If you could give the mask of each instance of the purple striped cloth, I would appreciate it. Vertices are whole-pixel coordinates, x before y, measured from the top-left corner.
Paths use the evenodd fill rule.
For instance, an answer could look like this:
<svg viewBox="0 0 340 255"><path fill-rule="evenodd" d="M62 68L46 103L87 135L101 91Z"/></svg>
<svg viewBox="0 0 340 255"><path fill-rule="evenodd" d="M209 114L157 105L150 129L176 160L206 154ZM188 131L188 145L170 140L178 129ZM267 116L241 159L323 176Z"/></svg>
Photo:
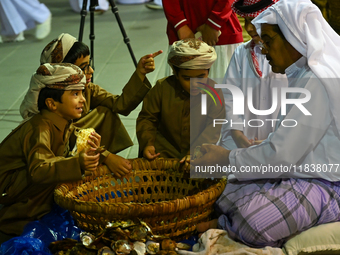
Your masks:
<svg viewBox="0 0 340 255"><path fill-rule="evenodd" d="M340 182L331 182L319 179L274 179L269 180L243 181L231 182L227 184L225 190L216 202L217 211L220 215L218 219L218 227L227 231L230 237L252 247L262 247L266 246L281 247L288 238L314 226L340 220Z"/></svg>

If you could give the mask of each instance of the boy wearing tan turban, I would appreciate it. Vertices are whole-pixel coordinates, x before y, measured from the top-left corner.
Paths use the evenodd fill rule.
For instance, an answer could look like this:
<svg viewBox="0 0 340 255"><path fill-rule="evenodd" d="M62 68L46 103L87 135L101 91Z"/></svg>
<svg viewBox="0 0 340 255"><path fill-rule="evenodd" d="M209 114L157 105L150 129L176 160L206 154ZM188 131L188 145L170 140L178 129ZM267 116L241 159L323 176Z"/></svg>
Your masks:
<svg viewBox="0 0 340 255"><path fill-rule="evenodd" d="M89 144L92 148L85 150L73 157L68 157L68 143L70 132L71 121L80 117L83 111L85 100L82 93L85 87L85 76L80 68L71 64L45 64L40 66L31 79L29 91L35 91L37 96L29 101L25 101L32 114L20 125L7 136L0 145L0 202L3 206L0 211L0 243L21 234L25 225L29 222L37 220L51 211L53 203L53 192L57 184L72 181L81 180L83 174L88 174L95 170L99 161L100 154L93 155L89 152L99 147L101 138L97 133L93 132Z"/></svg>
<svg viewBox="0 0 340 255"><path fill-rule="evenodd" d="M202 82L213 88L214 82L208 78L209 70L216 59L216 54L214 48L200 40L190 38L174 42L170 49L168 56L168 62L173 69L174 75L158 80L156 84L145 97L142 109L138 117L136 129L139 143L139 154L147 159L151 160L159 156L167 158L189 158L190 150L203 143L216 143L220 135L220 127L213 127L213 119L225 119L225 113L222 91L218 90L218 96L223 99L215 105L211 97L207 97L207 115L201 115L201 90L197 83L191 83L189 78L204 78Z"/></svg>

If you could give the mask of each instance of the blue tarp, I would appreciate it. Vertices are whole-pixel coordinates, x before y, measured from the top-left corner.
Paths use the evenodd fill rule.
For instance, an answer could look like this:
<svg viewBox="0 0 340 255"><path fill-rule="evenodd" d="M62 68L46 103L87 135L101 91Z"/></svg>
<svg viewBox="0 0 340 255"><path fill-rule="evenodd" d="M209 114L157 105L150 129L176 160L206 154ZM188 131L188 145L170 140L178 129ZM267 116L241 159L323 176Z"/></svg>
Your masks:
<svg viewBox="0 0 340 255"><path fill-rule="evenodd" d="M76 226L72 217L69 211L63 209L56 204L51 212L38 221L31 222L26 225L22 235L11 239L1 245L0 250L0 255L44 255L51 254L47 246L52 242L66 238L71 238L79 241L79 237L81 230Z"/></svg>
<svg viewBox="0 0 340 255"><path fill-rule="evenodd" d="M71 238L80 241L79 237L81 230L76 226L70 212L56 205L51 212L38 221L31 222L26 225L22 235L11 239L1 245L0 250L0 255L50 255L51 253L48 248L49 244L55 241L62 240L65 238ZM193 236L181 242L193 245L197 242L198 238L197 236Z"/></svg>

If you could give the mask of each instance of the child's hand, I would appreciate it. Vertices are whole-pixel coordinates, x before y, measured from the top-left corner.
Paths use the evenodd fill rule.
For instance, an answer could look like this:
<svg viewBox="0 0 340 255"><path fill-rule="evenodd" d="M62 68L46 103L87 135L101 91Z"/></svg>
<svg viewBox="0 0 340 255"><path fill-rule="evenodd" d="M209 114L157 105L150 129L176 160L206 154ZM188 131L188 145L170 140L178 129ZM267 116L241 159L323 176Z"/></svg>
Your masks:
<svg viewBox="0 0 340 255"><path fill-rule="evenodd" d="M210 229L217 229L218 224L218 220L216 219L212 219L214 220L211 220L207 222L202 222L198 224L197 223L196 229L199 234L199 237L205 232Z"/></svg>
<svg viewBox="0 0 340 255"><path fill-rule="evenodd" d="M100 154L98 153L94 155L90 155L96 150L93 148L89 148L87 149L82 151L79 155L79 160L81 169L83 169L85 173L85 175L91 175L92 173L92 172L96 171L97 167L99 163Z"/></svg>
<svg viewBox="0 0 340 255"><path fill-rule="evenodd" d="M253 145L252 141L248 141L250 140L244 135L242 131L238 130L231 130L232 137L236 144L238 148L247 148Z"/></svg>
<svg viewBox="0 0 340 255"><path fill-rule="evenodd" d="M210 25L203 24L197 28L197 31L201 31L202 35L202 40L208 44L208 45L212 46L216 45L219 40L218 38L219 36L219 31L209 26Z"/></svg>
<svg viewBox="0 0 340 255"><path fill-rule="evenodd" d="M187 155L181 159L180 162L181 164L184 163L183 171L184 169L185 171L190 169L190 165L191 155Z"/></svg>
<svg viewBox="0 0 340 255"><path fill-rule="evenodd" d="M190 163L191 155L187 155L183 157L180 161L180 163L184 163L185 162Z"/></svg>
<svg viewBox="0 0 340 255"><path fill-rule="evenodd" d="M189 27L188 25L184 25L184 26L180 28L177 32L177 33L179 40L185 39L188 38L195 38L195 36L193 32Z"/></svg>
<svg viewBox="0 0 340 255"><path fill-rule="evenodd" d="M116 177L121 177L127 174L131 171L132 167L130 161L120 156L110 153L103 163L108 167L111 172L115 174Z"/></svg>
<svg viewBox="0 0 340 255"><path fill-rule="evenodd" d="M142 57L139 61L137 66L136 71L141 80L144 81L145 77L146 74L154 71L155 69L155 67L154 58L159 55L164 51L160 50L156 52L155 53L146 55Z"/></svg>
<svg viewBox="0 0 340 255"><path fill-rule="evenodd" d="M157 153L156 155L155 148L154 146L146 146L144 150L143 151L143 157L149 160L153 160L154 159L160 155L160 153Z"/></svg>
<svg viewBox="0 0 340 255"><path fill-rule="evenodd" d="M251 140L252 144L253 145L257 145L261 144L264 140L258 140L255 136L255 140Z"/></svg>
<svg viewBox="0 0 340 255"><path fill-rule="evenodd" d="M101 136L97 133L94 130L89 137L90 139L87 141L88 143L91 147L96 149L96 148L100 147L101 140Z"/></svg>

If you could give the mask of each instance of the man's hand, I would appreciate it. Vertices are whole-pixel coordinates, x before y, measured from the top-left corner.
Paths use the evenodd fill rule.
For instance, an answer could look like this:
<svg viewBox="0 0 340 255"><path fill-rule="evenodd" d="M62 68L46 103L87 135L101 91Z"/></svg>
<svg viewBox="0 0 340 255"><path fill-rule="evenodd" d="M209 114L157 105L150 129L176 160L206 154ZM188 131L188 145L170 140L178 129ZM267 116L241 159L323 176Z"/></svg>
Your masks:
<svg viewBox="0 0 340 255"><path fill-rule="evenodd" d="M190 26L185 25L184 26L180 28L177 32L177 33L179 40L190 38L195 38L195 36L193 32L189 27Z"/></svg>
<svg viewBox="0 0 340 255"><path fill-rule="evenodd" d="M218 40L219 35L219 31L213 28L206 24L203 24L197 28L197 31L200 31L202 34L202 40L207 43L207 44L211 46L215 46L217 43L219 39Z"/></svg>
<svg viewBox="0 0 340 255"><path fill-rule="evenodd" d="M164 51L160 50L156 52L155 53L146 55L142 57L139 61L137 65L136 71L137 75L141 78L142 81L144 81L146 74L154 71L155 69L155 67L154 58L159 55Z"/></svg>
<svg viewBox="0 0 340 255"><path fill-rule="evenodd" d="M146 146L143 151L143 157L149 160L153 160L154 159L160 155L160 153L156 153L155 151L155 147L153 146Z"/></svg>
<svg viewBox="0 0 340 255"><path fill-rule="evenodd" d="M238 148L247 148L253 145L254 145L252 140L250 140L244 135L242 131L238 130L231 130L231 134L234 141Z"/></svg>
<svg viewBox="0 0 340 255"><path fill-rule="evenodd" d="M194 160L190 161L192 165L215 165L217 164L223 166L228 166L229 164L229 158L230 150L228 150L220 146L219 146L212 144L203 144L201 147L201 151L203 154L203 156Z"/></svg>
<svg viewBox="0 0 340 255"><path fill-rule="evenodd" d="M130 161L120 156L110 153L103 163L104 163L115 176L120 178L124 176L130 172L132 168Z"/></svg>

